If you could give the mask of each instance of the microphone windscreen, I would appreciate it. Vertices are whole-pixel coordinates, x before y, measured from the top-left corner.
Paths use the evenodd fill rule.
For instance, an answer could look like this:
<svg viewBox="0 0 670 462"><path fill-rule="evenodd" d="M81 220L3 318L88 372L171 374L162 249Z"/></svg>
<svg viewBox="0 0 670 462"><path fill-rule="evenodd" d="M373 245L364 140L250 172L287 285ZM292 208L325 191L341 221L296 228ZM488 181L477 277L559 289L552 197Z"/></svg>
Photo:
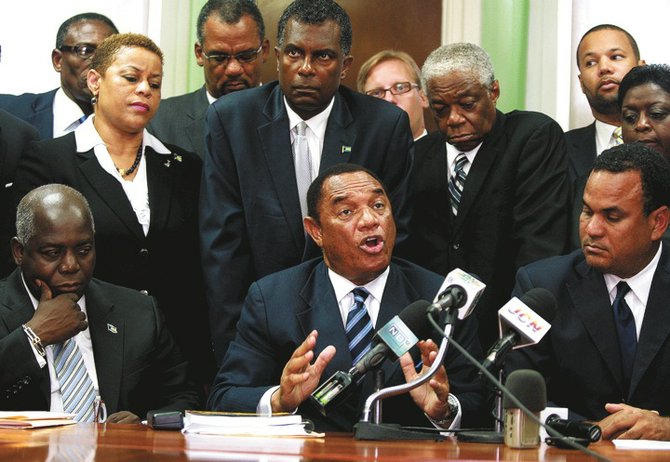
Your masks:
<svg viewBox="0 0 670 462"><path fill-rule="evenodd" d="M526 369L520 369L510 373L505 384L510 393L515 396L518 400L532 412L539 412L546 408L546 385L544 379L540 373L534 370ZM503 409L518 408L505 393L503 400Z"/></svg>
<svg viewBox="0 0 670 462"><path fill-rule="evenodd" d="M411 331L415 334L418 339L425 339L429 337L432 330L432 327L427 318L427 308L432 304L425 300L418 300L404 308L398 315L398 316Z"/></svg>
<svg viewBox="0 0 670 462"><path fill-rule="evenodd" d="M557 302L553 294L545 288L533 288L524 294L519 300L527 306L546 321L551 323L557 310Z"/></svg>

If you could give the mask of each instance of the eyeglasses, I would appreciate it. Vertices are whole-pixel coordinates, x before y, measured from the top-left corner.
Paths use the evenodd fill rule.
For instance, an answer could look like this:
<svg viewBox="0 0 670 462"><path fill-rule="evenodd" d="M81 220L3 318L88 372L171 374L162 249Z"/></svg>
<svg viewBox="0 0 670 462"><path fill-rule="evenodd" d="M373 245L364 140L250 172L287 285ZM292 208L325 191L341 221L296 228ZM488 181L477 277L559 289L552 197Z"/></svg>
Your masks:
<svg viewBox="0 0 670 462"><path fill-rule="evenodd" d="M79 57L86 60L91 58L95 53L97 49L97 45L87 44L78 44L73 46L67 45L63 45L58 49L63 52L70 52L75 54Z"/></svg>
<svg viewBox="0 0 670 462"><path fill-rule="evenodd" d="M231 59L235 59L241 64L247 64L252 62L256 60L259 54L262 50L263 45L262 42L260 46L257 50L245 51L241 52L231 55L225 53L208 55L203 51L202 52L203 57L219 65L227 66L230 60Z"/></svg>
<svg viewBox="0 0 670 462"><path fill-rule="evenodd" d="M388 91L393 95L399 95L407 93L413 88L419 88L418 84L414 83L406 82L398 82L387 88L375 88L365 92L367 95L383 99Z"/></svg>

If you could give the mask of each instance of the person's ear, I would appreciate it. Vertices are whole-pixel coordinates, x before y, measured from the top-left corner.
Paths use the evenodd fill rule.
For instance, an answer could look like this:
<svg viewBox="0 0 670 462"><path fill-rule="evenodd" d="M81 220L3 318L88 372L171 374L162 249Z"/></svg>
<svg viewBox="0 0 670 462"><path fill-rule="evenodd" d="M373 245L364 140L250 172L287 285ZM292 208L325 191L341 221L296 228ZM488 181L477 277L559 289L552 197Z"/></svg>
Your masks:
<svg viewBox="0 0 670 462"><path fill-rule="evenodd" d="M318 247L322 248L322 230L320 226L317 222L313 217L308 216L304 218L303 222L306 233L307 232L317 245Z"/></svg>
<svg viewBox="0 0 670 462"><path fill-rule="evenodd" d="M19 241L17 237L13 237L10 242L11 251L13 259L16 265L19 266L21 265L23 257L24 247Z"/></svg>

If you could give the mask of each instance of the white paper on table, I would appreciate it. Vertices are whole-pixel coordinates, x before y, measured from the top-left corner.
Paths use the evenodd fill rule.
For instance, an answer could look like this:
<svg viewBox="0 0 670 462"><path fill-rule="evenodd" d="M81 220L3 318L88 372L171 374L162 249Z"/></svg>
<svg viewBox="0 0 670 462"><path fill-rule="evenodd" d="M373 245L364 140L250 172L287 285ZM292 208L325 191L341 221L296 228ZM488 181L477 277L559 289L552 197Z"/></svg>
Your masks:
<svg viewBox="0 0 670 462"><path fill-rule="evenodd" d="M646 440L634 440L620 439L616 439L612 441L617 449L651 450L670 450L670 441Z"/></svg>

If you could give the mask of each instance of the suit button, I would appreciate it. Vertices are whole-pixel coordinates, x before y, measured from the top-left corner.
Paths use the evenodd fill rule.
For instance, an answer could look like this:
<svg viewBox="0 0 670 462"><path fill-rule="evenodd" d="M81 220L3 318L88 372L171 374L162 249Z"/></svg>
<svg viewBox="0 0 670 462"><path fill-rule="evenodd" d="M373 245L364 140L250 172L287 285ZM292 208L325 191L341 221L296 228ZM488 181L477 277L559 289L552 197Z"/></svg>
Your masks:
<svg viewBox="0 0 670 462"><path fill-rule="evenodd" d="M140 256L144 257L148 257L149 253L149 250L145 248L142 248L139 253L140 253Z"/></svg>
<svg viewBox="0 0 670 462"><path fill-rule="evenodd" d="M460 246L460 244L458 243L456 243L452 245L452 249L455 250L459 250Z"/></svg>
<svg viewBox="0 0 670 462"><path fill-rule="evenodd" d="M147 295L148 297L149 293L147 290L140 290L140 292L139 290L140 294L145 295Z"/></svg>

